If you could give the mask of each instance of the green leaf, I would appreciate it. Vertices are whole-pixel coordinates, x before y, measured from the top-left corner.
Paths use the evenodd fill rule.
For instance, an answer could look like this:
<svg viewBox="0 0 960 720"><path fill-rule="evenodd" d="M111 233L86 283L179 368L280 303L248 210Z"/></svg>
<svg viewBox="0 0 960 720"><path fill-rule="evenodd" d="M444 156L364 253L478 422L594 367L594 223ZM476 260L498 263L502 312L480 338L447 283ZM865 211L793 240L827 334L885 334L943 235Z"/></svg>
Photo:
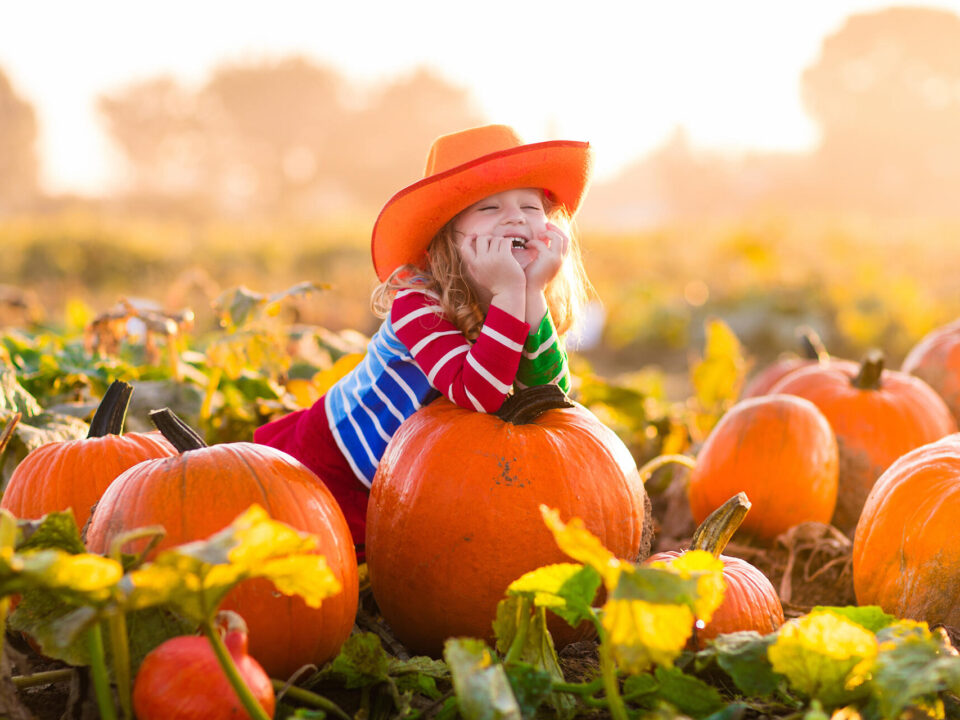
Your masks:
<svg viewBox="0 0 960 720"><path fill-rule="evenodd" d="M507 589L507 594L530 597L537 606L545 607L565 620L569 625L576 627L581 621L589 619L592 614L591 607L602 581L600 575L590 566L568 563L545 566L525 574L513 582Z"/></svg>
<svg viewBox="0 0 960 720"><path fill-rule="evenodd" d="M942 633L931 633L924 622L900 621L883 629L876 635L881 647L872 670L872 687L882 717L900 717L901 712L910 706L931 703L939 693L948 690L956 694L960 689L960 659Z"/></svg>
<svg viewBox="0 0 960 720"><path fill-rule="evenodd" d="M318 607L323 599L341 591L341 587L322 556L315 554L316 538L271 519L263 508L254 504L226 528L206 540L189 543L161 552L154 561L128 573L121 584L125 595L123 605L130 610L160 604L169 604L178 612L198 624L215 613L224 596L240 581L256 577L268 578L281 593L300 597L310 607Z"/></svg>
<svg viewBox="0 0 960 720"><path fill-rule="evenodd" d="M52 549L58 549L71 554L79 554L87 551L82 539L72 511L50 513L37 520L19 520L18 525L21 540L16 545L17 552L24 552L29 550Z"/></svg>
<svg viewBox="0 0 960 720"><path fill-rule="evenodd" d="M773 694L785 678L773 671L767 656L768 647L777 639L774 634L764 636L754 631L743 631L717 636L708 648L697 653L697 667L704 667L707 662L715 661L723 671L727 673L741 692L748 696L768 696Z"/></svg>
<svg viewBox="0 0 960 720"><path fill-rule="evenodd" d="M875 633L897 622L897 617L886 613L878 606L815 606L810 612L818 612L823 611L835 613L861 626L871 632Z"/></svg>
<svg viewBox="0 0 960 720"><path fill-rule="evenodd" d="M398 677L408 674L417 674L436 679L447 679L451 676L448 666L441 660L423 656L416 656L406 660L388 655L388 672L391 676Z"/></svg>
<svg viewBox="0 0 960 720"><path fill-rule="evenodd" d="M88 665L90 661L85 637L75 634L96 622L96 611L90 607L77 608L74 604L66 602L61 595L41 589L31 589L24 592L16 608L8 618L8 629L29 634L39 646L43 655L77 666Z"/></svg>
<svg viewBox="0 0 960 720"><path fill-rule="evenodd" d="M34 397L20 384L14 371L8 368L0 368L0 410L8 411L11 415L17 412L21 412L25 420L36 416L42 413L43 409Z"/></svg>
<svg viewBox="0 0 960 720"><path fill-rule="evenodd" d="M389 658L383 649L380 637L371 631L352 635L346 641L332 663L331 670L344 678L345 686L349 689L360 688L386 681L389 673Z"/></svg>
<svg viewBox="0 0 960 720"><path fill-rule="evenodd" d="M825 706L836 707L863 695L865 675L879 650L876 636L861 626L831 611L817 611L784 623L776 634L776 639L768 649L768 656L774 670L786 676L791 686L807 697L820 700Z"/></svg>
<svg viewBox="0 0 960 720"><path fill-rule="evenodd" d="M44 589L61 593L66 601L78 604L100 604L107 601L123 576L122 567L116 561L97 555L85 553L72 555L58 550L38 550L21 553L13 553L8 550L0 550L0 596L12 595L31 589Z"/></svg>
<svg viewBox="0 0 960 720"><path fill-rule="evenodd" d="M551 692L552 680L550 674L541 669L525 663L516 663L505 668L511 689L524 719L534 718L537 710Z"/></svg>
<svg viewBox="0 0 960 720"><path fill-rule="evenodd" d="M503 667L497 662L493 653L482 641L469 638L451 638L445 642L443 656L451 671L460 712L465 720L522 720L522 714Z"/></svg>
<svg viewBox="0 0 960 720"><path fill-rule="evenodd" d="M696 718L702 718L722 709L725 703L717 690L699 679L684 673L677 668L659 667L655 669L655 677L660 682L659 696L687 715Z"/></svg>

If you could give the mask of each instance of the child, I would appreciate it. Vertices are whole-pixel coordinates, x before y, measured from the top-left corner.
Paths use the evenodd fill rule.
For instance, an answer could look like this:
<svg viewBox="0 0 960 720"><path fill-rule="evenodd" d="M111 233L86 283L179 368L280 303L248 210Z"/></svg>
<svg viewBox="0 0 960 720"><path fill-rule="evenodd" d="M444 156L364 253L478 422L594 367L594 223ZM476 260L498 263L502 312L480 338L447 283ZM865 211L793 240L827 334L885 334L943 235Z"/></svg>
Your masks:
<svg viewBox="0 0 960 720"><path fill-rule="evenodd" d="M559 140L525 145L510 127L492 124L439 137L431 146L424 178L400 191L384 205L372 232L373 265L382 284L374 291L373 308L384 321L369 343L365 358L310 408L293 413L258 428L253 440L288 452L316 472L341 504L362 561L367 498L377 465L390 438L404 419L442 394L460 406L482 412L496 412L515 383L518 387L554 383L569 390L568 359L560 341L586 296L588 285L568 224L581 203L590 173L591 153L588 143Z"/></svg>

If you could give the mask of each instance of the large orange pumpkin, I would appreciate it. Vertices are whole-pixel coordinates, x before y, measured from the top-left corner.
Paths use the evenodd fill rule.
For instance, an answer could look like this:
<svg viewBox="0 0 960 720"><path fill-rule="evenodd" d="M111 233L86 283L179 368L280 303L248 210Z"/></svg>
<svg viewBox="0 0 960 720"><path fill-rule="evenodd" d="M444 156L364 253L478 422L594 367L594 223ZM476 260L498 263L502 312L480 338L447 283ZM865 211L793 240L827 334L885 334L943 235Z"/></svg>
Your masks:
<svg viewBox="0 0 960 720"><path fill-rule="evenodd" d="M150 415L181 453L172 457L142 462L118 476L103 495L92 516L85 539L91 552L107 553L112 538L126 530L160 524L167 532L155 550L203 539L226 527L253 503L261 504L272 518L319 537L319 550L344 589L323 602L319 609L311 609L299 598L280 595L266 579L246 580L232 590L223 603L222 609L236 611L249 627L250 652L273 677L285 678L307 663L321 665L335 656L353 627L359 597L357 564L352 538L343 515L331 493L313 472L286 453L263 445L241 442L205 446L199 437L166 410Z"/></svg>
<svg viewBox="0 0 960 720"><path fill-rule="evenodd" d="M694 630L695 645L702 650L708 641L720 635L740 631L755 631L763 635L776 631L784 621L783 609L779 596L768 578L755 566L740 558L721 554L752 505L742 491L733 497L708 516L694 533L689 550L703 550L711 553L722 561L725 590L722 602L706 625ZM668 564L687 551L665 551L649 556L647 563L662 562Z"/></svg>
<svg viewBox="0 0 960 720"><path fill-rule="evenodd" d="M577 517L618 557L637 562L649 553L649 502L632 455L618 437L584 408L569 404L556 386L548 385L519 391L494 415L463 409L441 397L406 420L389 443L373 482L367 517L366 555L372 591L383 616L400 640L414 652L439 656L445 638L462 635L490 639L497 605L509 584L525 573L547 564L571 562L558 546L541 518L540 503L558 509L563 518ZM551 624L558 647L577 636L567 625Z"/></svg>
<svg viewBox="0 0 960 720"><path fill-rule="evenodd" d="M755 510L742 522L744 530L762 539L771 540L794 525L807 521L828 522L835 508L838 477L838 453L836 441L826 418L811 402L798 397L774 394L740 401L727 411L710 433L699 451L689 480L688 497L693 518L699 523L737 492L746 492Z"/></svg>
<svg viewBox="0 0 960 720"><path fill-rule="evenodd" d="M144 460L175 455L176 449L157 432L122 434L124 422L133 390L132 386L122 381L114 381L106 391L91 422L90 430L86 438L45 444L30 452L16 467L3 494L0 506L19 518L36 519L49 513L72 509L78 525L82 527L90 516L90 509L98 500L112 480L127 469Z"/></svg>
<svg viewBox="0 0 960 720"><path fill-rule="evenodd" d="M879 478L867 498L855 533L853 547L853 579L857 602L861 605L878 605L886 612L900 617L960 627L960 543L956 542L957 523L960 516L960 434L954 434L908 452L892 464Z"/></svg>
<svg viewBox="0 0 960 720"><path fill-rule="evenodd" d="M931 386L944 400L956 419L960 422L960 320L931 331L909 351L902 364L901 371L917 376Z"/></svg>
<svg viewBox="0 0 960 720"><path fill-rule="evenodd" d="M957 424L945 403L930 386L918 378L898 371L885 370L883 356L878 350L868 354L862 363L838 362L799 369L774 386L773 391L803 397L814 403L827 418L837 438L840 462L838 498L832 523L845 532L852 533L866 497L877 478L896 459L908 451L957 431Z"/></svg>

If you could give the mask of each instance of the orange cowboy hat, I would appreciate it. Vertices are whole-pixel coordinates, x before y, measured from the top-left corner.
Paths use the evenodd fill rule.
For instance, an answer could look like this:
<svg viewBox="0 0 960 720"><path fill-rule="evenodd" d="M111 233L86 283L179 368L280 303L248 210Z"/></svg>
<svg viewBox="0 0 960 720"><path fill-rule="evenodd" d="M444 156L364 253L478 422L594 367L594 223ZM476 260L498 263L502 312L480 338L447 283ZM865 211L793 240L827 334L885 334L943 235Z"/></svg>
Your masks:
<svg viewBox="0 0 960 720"><path fill-rule="evenodd" d="M524 144L513 129L505 125L487 125L441 136L434 141L428 156L423 179L399 191L383 207L374 226L372 236L372 253L375 270L381 281L386 280L395 269L405 264L420 265L433 236L451 219L463 209L492 194L519 187L542 188L572 216L578 209L587 187L592 163L592 154L589 143L561 140Z"/></svg>

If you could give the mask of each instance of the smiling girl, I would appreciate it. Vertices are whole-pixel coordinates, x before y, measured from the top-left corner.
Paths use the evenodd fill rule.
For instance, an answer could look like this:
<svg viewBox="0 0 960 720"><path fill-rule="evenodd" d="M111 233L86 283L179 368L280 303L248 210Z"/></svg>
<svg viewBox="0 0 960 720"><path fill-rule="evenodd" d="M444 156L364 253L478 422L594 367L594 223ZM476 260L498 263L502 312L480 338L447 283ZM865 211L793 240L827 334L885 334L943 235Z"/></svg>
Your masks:
<svg viewBox="0 0 960 720"><path fill-rule="evenodd" d="M459 406L481 412L496 412L514 385L521 387L554 383L569 391L569 373L562 339L583 305L589 288L570 223L584 196L592 164L588 143L558 140L525 145L507 125L489 125L443 136L433 142L423 179L401 190L385 204L373 229L372 258L381 283L373 293L373 308L384 321L370 341L364 359L309 409L301 410L264 425L255 432L254 440L288 452L313 470L330 489L342 507L362 561L368 491L385 447L401 422L442 393Z"/></svg>

